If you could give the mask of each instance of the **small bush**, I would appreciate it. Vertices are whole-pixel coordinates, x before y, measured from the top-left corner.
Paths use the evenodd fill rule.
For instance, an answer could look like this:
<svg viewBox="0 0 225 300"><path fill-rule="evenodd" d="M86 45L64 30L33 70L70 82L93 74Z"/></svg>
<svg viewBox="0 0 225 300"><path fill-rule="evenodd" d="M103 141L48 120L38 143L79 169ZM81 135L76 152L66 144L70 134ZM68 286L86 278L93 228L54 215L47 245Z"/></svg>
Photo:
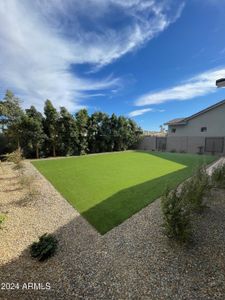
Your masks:
<svg viewBox="0 0 225 300"><path fill-rule="evenodd" d="M170 152L172 153L176 153L177 152L176 149L171 149Z"/></svg>
<svg viewBox="0 0 225 300"><path fill-rule="evenodd" d="M219 166L213 170L212 177L211 175L212 184L216 187L218 187L225 188L225 164L224 164L220 166Z"/></svg>
<svg viewBox="0 0 225 300"><path fill-rule="evenodd" d="M12 162L17 165L21 163L23 159L23 157L21 149L20 148L12 152L5 155L5 160L8 162Z"/></svg>
<svg viewBox="0 0 225 300"><path fill-rule="evenodd" d="M34 176L30 176L23 174L21 174L19 178L19 182L22 187L29 189L31 188L35 179L35 177Z"/></svg>
<svg viewBox="0 0 225 300"><path fill-rule="evenodd" d="M0 229L1 227L1 226L5 220L6 218L7 217L3 214L0 214Z"/></svg>
<svg viewBox="0 0 225 300"><path fill-rule="evenodd" d="M85 150L81 150L80 153L81 156L84 155L88 154L87 153Z"/></svg>
<svg viewBox="0 0 225 300"><path fill-rule="evenodd" d="M14 168L15 170L19 170L23 171L23 170L25 167L24 163L25 162L21 161L17 163Z"/></svg>
<svg viewBox="0 0 225 300"><path fill-rule="evenodd" d="M56 238L53 235L49 234L46 233L40 237L38 242L34 242L31 246L31 255L33 258L37 258L39 261L43 261L49 258L55 254L57 248L58 242Z"/></svg>
<svg viewBox="0 0 225 300"><path fill-rule="evenodd" d="M182 199L178 194L178 192L176 188L175 190L174 190L170 192L167 190L163 196L161 202L161 208L162 210L164 223L163 224L165 234L169 237L182 242L186 242L190 237L191 230L189 229L191 228L190 223L190 213L188 208L182 200Z"/></svg>
<svg viewBox="0 0 225 300"><path fill-rule="evenodd" d="M29 176L22 173L21 172L19 179L19 183L26 193L25 194L24 198L21 199L21 201L19 201L20 204L25 206L32 202L32 201L36 200L38 195L40 194L39 190L35 184L35 176L29 175Z"/></svg>
<svg viewBox="0 0 225 300"><path fill-rule="evenodd" d="M203 203L205 194L210 190L210 184L209 177L204 168L200 169L198 169L191 179L182 184L180 195L187 206L190 206L190 209L194 211L200 212L205 208L205 204Z"/></svg>

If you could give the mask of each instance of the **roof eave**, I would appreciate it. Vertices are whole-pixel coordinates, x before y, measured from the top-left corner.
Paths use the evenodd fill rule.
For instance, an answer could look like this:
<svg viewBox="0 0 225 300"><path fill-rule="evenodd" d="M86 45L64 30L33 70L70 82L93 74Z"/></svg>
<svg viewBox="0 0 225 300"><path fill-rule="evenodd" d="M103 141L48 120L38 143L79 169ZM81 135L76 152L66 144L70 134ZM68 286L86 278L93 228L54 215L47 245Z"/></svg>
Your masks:
<svg viewBox="0 0 225 300"><path fill-rule="evenodd" d="M178 123L174 123L166 122L168 123L164 123L164 125L173 126L178 126L187 125L187 122L178 122L180 123L176 122Z"/></svg>

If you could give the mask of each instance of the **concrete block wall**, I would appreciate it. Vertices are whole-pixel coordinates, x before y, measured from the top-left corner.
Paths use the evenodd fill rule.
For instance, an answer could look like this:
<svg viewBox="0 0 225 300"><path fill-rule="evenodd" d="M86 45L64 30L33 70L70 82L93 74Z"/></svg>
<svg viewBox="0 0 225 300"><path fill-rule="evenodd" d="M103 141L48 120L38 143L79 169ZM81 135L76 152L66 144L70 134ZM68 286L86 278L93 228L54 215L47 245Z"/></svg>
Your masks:
<svg viewBox="0 0 225 300"><path fill-rule="evenodd" d="M170 152L171 151L175 150L177 152L181 152L183 151L189 153L198 153L199 151L199 147L203 147L203 151L204 151L205 145L205 137L196 136L194 137L187 137L179 136L175 137L171 136L167 136L166 151ZM146 136L144 138L143 136L137 148L139 150L157 151L156 150L156 138L158 137L152 136ZM225 137L224 140L224 150L223 154L225 154Z"/></svg>
<svg viewBox="0 0 225 300"><path fill-rule="evenodd" d="M138 150L146 150L153 151L151 150L155 151L156 149L156 137L154 136L145 136L143 137L142 137L138 145Z"/></svg>
<svg viewBox="0 0 225 300"><path fill-rule="evenodd" d="M187 152L188 146L188 141L187 137L172 137L168 136L167 139L167 143L166 150L170 152L171 151L175 150L177 152L183 151Z"/></svg>
<svg viewBox="0 0 225 300"><path fill-rule="evenodd" d="M198 153L199 151L199 147L203 147L203 151L204 150L205 144L205 137L174 137L168 136L167 139L167 151L176 150L177 152L181 152L183 151L189 153Z"/></svg>
<svg viewBox="0 0 225 300"><path fill-rule="evenodd" d="M204 151L205 143L205 137L188 137L188 141L187 152L190 153L198 153L199 151L199 147L203 147L203 151Z"/></svg>

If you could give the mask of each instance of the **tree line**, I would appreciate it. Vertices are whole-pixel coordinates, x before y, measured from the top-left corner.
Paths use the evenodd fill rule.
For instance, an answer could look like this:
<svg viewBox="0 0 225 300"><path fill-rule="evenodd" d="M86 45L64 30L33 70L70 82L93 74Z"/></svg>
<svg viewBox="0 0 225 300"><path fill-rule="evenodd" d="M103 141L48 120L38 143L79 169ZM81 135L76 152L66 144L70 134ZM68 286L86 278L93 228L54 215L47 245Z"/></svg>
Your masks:
<svg viewBox="0 0 225 300"><path fill-rule="evenodd" d="M64 107L60 107L59 111L55 108L50 100L46 100L44 106L44 113L39 112L33 105L28 109L22 110L20 99L15 96L12 91L7 90L4 98L0 102L0 154L12 151L18 148L22 149L25 156L29 158L36 157L79 155L90 153L95 153L127 150L133 147L137 142L142 132L141 128L131 119L121 116L117 116L113 113L111 116L102 112L95 112L89 115L86 109L81 109L73 115Z"/></svg>

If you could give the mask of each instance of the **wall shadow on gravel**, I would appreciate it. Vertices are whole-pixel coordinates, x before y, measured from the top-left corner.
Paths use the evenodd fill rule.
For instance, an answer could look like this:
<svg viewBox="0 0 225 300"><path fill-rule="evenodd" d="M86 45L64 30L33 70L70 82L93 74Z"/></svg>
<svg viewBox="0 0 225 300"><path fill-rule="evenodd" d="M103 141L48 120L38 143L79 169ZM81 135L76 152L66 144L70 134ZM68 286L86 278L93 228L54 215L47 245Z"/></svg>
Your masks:
<svg viewBox="0 0 225 300"><path fill-rule="evenodd" d="M177 296L183 299L188 295L190 299L213 299L218 296L221 300L225 290L224 278L224 270L225 266L224 257L225 237L224 233L225 229L224 225L225 205L218 202L205 212L203 216L195 219L195 236L196 245L190 249L183 247L172 246L167 243L167 238L161 235L158 222L152 223L140 229L132 226L132 222L127 222L124 227L105 236L99 235L80 215L57 229L54 233L59 241L59 246L56 255L47 261L42 263L37 262L30 257L29 247L24 250L19 257L0 267L0 282L19 283L21 288L24 282L42 283L44 287L47 281L51 283L51 290L0 290L0 299L22 299L55 299L127 299L132 296L135 300L141 297L148 299L173 299ZM143 217L148 221L148 215L137 216L136 223ZM15 242L15 247L19 240Z"/></svg>
<svg viewBox="0 0 225 300"><path fill-rule="evenodd" d="M0 299L16 299L20 300L29 299L73 299L68 296L65 298L67 289L76 291L76 281L79 279L75 276L79 274L82 267L86 268L82 258L83 254L87 255L87 245L90 249L92 245L95 245L101 236L98 233L84 218L78 215L71 221L60 227L53 233L57 238L59 242L58 248L55 256L44 262L39 262L31 257L30 252L30 246L25 249L17 258L3 265L0 264L0 282L1 286L0 293ZM23 283L42 283L44 287L48 281L51 285L51 290L32 290L22 289ZM10 290L3 290L3 283L12 283ZM92 250L89 249L90 252L88 256L88 263L91 268L92 262ZM15 239L15 252L17 251L16 246L21 241ZM19 289L14 288L14 283L19 283ZM37 241L39 236L45 233L43 232L35 237L35 241ZM49 233L48 228L45 231ZM85 271L83 276L85 277Z"/></svg>

